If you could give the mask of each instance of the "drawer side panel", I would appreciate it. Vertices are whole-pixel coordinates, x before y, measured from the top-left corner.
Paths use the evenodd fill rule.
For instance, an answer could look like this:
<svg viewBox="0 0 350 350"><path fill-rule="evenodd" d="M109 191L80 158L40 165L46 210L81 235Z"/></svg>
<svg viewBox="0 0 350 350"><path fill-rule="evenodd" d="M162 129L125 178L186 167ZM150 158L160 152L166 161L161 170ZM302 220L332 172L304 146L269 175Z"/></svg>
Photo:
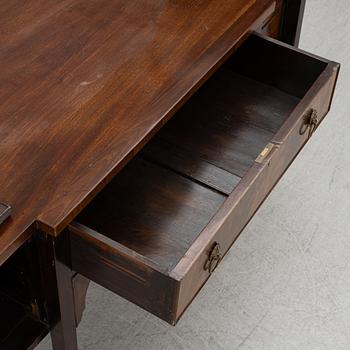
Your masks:
<svg viewBox="0 0 350 350"><path fill-rule="evenodd" d="M266 157L260 164L256 162L229 197L213 220L209 224L192 246L186 255L170 275L180 282L179 300L176 318L179 318L209 277L209 273L203 269L214 241L219 243L223 254L225 254L247 224L299 152L308 140L307 134L299 135L300 127L303 122L305 113L311 108L317 109L321 121L329 110L339 68L338 64L330 63L322 74L273 139L273 147Z"/></svg>

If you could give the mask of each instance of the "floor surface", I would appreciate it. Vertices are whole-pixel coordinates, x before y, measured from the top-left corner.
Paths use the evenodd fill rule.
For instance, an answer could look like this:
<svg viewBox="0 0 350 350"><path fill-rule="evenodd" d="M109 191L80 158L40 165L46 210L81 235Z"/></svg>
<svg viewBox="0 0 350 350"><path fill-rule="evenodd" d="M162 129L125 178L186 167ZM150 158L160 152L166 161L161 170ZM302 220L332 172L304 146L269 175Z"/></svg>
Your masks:
<svg viewBox="0 0 350 350"><path fill-rule="evenodd" d="M96 285L91 286L88 293L87 308L82 322L78 330L79 348L83 350L216 350L350 350L350 106L350 0L307 0L305 18L300 47L343 64L332 111L240 237L210 280L175 328L171 327L137 307ZM37 349L44 350L52 349L48 337Z"/></svg>

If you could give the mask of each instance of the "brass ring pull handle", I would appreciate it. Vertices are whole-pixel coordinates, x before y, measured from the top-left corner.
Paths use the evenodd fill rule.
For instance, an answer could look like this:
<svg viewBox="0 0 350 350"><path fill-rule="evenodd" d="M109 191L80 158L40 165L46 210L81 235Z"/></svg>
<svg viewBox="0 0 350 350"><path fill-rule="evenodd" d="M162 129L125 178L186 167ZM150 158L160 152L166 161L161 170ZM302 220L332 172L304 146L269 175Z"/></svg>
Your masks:
<svg viewBox="0 0 350 350"><path fill-rule="evenodd" d="M208 255L208 257L206 261L204 266L204 270L208 271L211 275L214 270L215 270L222 258L222 254L221 249L219 243L215 242Z"/></svg>
<svg viewBox="0 0 350 350"><path fill-rule="evenodd" d="M304 118L304 122L301 126L300 129L300 135L304 135L307 130L309 130L308 138L310 138L314 132L317 127L319 123L319 121L318 114L316 110L312 108L307 113Z"/></svg>

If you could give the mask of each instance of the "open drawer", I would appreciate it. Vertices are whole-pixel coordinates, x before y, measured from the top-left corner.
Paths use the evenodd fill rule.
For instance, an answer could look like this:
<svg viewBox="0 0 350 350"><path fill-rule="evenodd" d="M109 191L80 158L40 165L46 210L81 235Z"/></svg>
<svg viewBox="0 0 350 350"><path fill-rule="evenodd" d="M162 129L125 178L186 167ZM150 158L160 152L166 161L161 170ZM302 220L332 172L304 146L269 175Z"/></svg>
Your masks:
<svg viewBox="0 0 350 350"><path fill-rule="evenodd" d="M252 35L173 117L145 147L82 212L69 227L71 242L72 268L92 280L135 303L172 324L176 322L232 244L329 110L338 71L340 66L260 35Z"/></svg>

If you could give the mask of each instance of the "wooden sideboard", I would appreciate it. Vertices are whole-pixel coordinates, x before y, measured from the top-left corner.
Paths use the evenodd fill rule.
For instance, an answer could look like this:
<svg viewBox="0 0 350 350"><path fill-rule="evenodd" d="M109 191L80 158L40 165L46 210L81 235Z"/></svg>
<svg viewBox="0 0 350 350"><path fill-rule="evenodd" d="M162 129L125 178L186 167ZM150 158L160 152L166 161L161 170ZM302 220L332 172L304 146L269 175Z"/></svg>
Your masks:
<svg viewBox="0 0 350 350"><path fill-rule="evenodd" d="M24 2L9 1L0 12L1 33L0 128L1 138L0 201L0 349L32 349L50 331L54 350L77 349L76 328L82 317L89 280L94 281L174 325L217 267L230 247L326 115L330 107L339 69L338 64L297 49L305 1L289 0L152 1L148 0L65 0L53 2L32 0Z"/></svg>

